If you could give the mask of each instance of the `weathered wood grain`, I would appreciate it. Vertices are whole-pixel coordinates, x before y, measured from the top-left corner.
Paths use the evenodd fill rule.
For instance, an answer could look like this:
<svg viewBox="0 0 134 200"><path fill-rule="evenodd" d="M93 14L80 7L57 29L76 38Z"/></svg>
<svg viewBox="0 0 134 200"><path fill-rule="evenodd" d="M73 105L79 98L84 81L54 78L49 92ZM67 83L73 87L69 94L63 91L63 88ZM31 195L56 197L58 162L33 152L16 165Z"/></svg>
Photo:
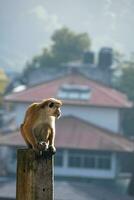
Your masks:
<svg viewBox="0 0 134 200"><path fill-rule="evenodd" d="M19 149L17 153L17 181L16 188L17 186L16 193L16 199L19 200L53 200L53 159L51 155L49 158L47 158L43 156L37 156L37 154L31 149Z"/></svg>

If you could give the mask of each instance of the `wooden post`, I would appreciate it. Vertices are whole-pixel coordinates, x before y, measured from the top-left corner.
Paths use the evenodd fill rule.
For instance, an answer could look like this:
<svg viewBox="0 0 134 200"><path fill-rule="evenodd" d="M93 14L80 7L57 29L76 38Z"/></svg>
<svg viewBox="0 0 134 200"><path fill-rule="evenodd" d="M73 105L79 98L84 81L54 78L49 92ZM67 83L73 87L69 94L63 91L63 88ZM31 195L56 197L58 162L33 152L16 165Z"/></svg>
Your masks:
<svg viewBox="0 0 134 200"><path fill-rule="evenodd" d="M16 188L17 186L16 193L16 200L53 200L53 160L51 155L49 158L47 158L43 156L37 156L37 154L31 149L19 149L17 153L17 181Z"/></svg>

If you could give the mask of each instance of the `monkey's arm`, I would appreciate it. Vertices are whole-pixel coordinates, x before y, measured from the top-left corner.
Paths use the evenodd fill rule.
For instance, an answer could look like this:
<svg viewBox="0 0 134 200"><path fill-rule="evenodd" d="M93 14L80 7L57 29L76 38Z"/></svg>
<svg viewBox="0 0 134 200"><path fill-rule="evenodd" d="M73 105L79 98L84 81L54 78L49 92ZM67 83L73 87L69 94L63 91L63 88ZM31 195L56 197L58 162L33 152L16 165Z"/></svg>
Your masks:
<svg viewBox="0 0 134 200"><path fill-rule="evenodd" d="M55 129L51 127L51 134L49 136L49 150L53 152L56 152L56 149L54 145L55 137Z"/></svg>

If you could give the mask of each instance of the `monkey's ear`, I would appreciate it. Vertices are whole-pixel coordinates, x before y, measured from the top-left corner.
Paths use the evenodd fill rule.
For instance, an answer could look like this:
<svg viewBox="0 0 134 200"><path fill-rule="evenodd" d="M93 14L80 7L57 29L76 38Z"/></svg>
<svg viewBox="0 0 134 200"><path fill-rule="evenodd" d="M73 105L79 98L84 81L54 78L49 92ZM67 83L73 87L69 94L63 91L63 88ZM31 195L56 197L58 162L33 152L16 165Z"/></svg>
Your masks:
<svg viewBox="0 0 134 200"><path fill-rule="evenodd" d="M39 106L42 110L43 109L48 105L48 101L45 100L39 104Z"/></svg>
<svg viewBox="0 0 134 200"><path fill-rule="evenodd" d="M42 109L44 109L46 105L47 104L41 104L40 107Z"/></svg>

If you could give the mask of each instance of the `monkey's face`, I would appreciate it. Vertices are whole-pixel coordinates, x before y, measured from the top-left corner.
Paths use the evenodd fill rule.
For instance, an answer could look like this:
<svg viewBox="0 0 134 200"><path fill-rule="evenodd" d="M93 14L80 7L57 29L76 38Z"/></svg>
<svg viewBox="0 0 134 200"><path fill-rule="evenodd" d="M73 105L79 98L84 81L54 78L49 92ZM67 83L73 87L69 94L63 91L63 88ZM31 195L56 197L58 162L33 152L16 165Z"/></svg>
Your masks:
<svg viewBox="0 0 134 200"><path fill-rule="evenodd" d="M58 119L59 119L61 115L61 111L60 106L59 104L54 102L50 102L48 105L48 112L50 116L53 116L57 118Z"/></svg>
<svg viewBox="0 0 134 200"><path fill-rule="evenodd" d="M52 98L45 100L40 104L40 106L45 112L45 114L46 112L48 116L54 116L56 118L60 118L61 114L61 109L60 108L62 104L63 103L59 100Z"/></svg>

